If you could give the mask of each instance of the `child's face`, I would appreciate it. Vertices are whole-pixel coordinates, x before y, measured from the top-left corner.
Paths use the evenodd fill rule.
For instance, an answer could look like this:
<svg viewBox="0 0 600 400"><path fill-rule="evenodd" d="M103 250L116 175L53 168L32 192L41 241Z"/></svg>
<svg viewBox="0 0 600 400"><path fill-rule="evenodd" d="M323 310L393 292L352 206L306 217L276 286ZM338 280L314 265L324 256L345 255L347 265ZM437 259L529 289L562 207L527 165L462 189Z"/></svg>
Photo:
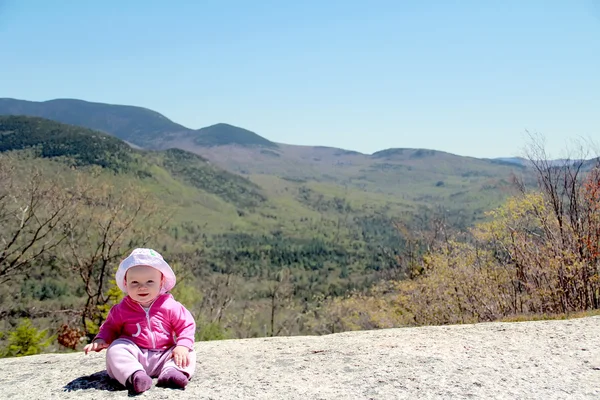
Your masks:
<svg viewBox="0 0 600 400"><path fill-rule="evenodd" d="M158 297L162 284L162 273L156 269L148 266L136 266L128 269L126 276L126 286L128 294L133 300L143 305L148 305Z"/></svg>

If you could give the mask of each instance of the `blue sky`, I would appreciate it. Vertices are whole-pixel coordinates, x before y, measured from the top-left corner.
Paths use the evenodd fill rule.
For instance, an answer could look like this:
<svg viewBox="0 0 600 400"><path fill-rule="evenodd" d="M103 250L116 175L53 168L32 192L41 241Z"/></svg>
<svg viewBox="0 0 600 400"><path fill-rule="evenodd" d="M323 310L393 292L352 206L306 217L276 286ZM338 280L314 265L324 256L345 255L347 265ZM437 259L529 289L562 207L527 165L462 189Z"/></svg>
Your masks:
<svg viewBox="0 0 600 400"><path fill-rule="evenodd" d="M369 153L391 147L428 148L477 157L519 156L527 142L525 130L545 135L550 156L560 156L573 139L600 137L600 0L563 0L452 1L448 0L347 1L150 1L0 0L0 96L39 101L57 98L76 98L92 101L143 106L158 111L176 122L195 129L223 121L252 130L271 140L282 143L333 146Z"/></svg>

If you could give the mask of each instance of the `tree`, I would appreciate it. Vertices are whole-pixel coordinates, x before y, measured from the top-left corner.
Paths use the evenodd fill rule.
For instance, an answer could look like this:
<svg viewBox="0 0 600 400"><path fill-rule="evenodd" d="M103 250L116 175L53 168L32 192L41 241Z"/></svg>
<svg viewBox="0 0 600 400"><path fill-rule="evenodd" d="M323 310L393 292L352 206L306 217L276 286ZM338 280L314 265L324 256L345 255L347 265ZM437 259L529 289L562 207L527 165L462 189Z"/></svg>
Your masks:
<svg viewBox="0 0 600 400"><path fill-rule="evenodd" d="M310 311L314 316L307 324L315 334L328 334L351 330L370 330L397 327L407 322L405 317L397 311L392 284L388 282L382 282L366 291L353 291L344 296L326 298L318 295Z"/></svg>
<svg viewBox="0 0 600 400"><path fill-rule="evenodd" d="M599 254L600 240L600 159L586 159L584 152L575 160L568 158L556 164L548 158L541 142L534 142L531 147L529 161L537 179L537 187L517 180L521 193L508 199L504 205L488 213L489 220L474 227L467 239L451 235L432 248L423 258L421 274L414 279L398 283L396 301L399 312L412 315L415 324L435 324L489 321L517 315L548 314L564 314L598 308L600 292Z"/></svg>
<svg viewBox="0 0 600 400"><path fill-rule="evenodd" d="M600 166L596 165L587 176L584 182L582 190L583 204L582 229L584 233L581 238L582 242L583 256L588 259L590 265L594 266L599 264L600 260Z"/></svg>
<svg viewBox="0 0 600 400"><path fill-rule="evenodd" d="M7 345L3 352L3 356L10 357L18 357L38 354L51 343L54 338L52 337L47 337L47 330L38 330L29 319L23 319L14 330L9 332L8 335Z"/></svg>
<svg viewBox="0 0 600 400"><path fill-rule="evenodd" d="M237 277L231 273L223 274L212 274L206 277L205 283L202 285L204 294L201 303L200 310L206 315L209 322L220 324L226 311L235 299L239 283Z"/></svg>
<svg viewBox="0 0 600 400"><path fill-rule="evenodd" d="M269 336L277 336L293 321L289 320L277 321L277 317L281 314L281 310L289 306L293 292L293 287L291 281L291 276L289 268L283 268L278 271L275 274L274 280L269 281L266 293L269 302L270 316L269 320L270 326ZM295 315L290 319L295 319Z"/></svg>
<svg viewBox="0 0 600 400"><path fill-rule="evenodd" d="M62 226L68 234L60 255L63 261L75 271L81 279L84 287L86 302L82 309L81 322L87 336L91 337L103 321L103 308L113 297L109 291L108 281L115 271L119 261L133 248L145 246L160 233L170 217L157 199L130 184L119 187L106 182L98 175L80 182L79 190L81 197L75 216Z"/></svg>
<svg viewBox="0 0 600 400"><path fill-rule="evenodd" d="M544 215L541 211L537 212L541 230L539 233L544 239L549 251L558 262L557 266L561 296L561 306L562 312L573 309L599 308L600 304L600 296L598 284L598 240L600 236L600 210L598 206L600 178L600 157L589 159L591 145L577 144L576 157L568 156L558 162L550 160L546 151L543 138L530 135L531 141L526 151L529 162L535 171L539 190L543 197L548 213ZM526 185L521 181L517 181L522 192L526 193Z"/></svg>
<svg viewBox="0 0 600 400"><path fill-rule="evenodd" d="M62 227L74 218L79 195L69 187L59 176L38 168L32 160L32 166L22 169L8 156L0 154L0 283L6 283L17 275L24 274L33 267L36 262L59 246L66 236Z"/></svg>

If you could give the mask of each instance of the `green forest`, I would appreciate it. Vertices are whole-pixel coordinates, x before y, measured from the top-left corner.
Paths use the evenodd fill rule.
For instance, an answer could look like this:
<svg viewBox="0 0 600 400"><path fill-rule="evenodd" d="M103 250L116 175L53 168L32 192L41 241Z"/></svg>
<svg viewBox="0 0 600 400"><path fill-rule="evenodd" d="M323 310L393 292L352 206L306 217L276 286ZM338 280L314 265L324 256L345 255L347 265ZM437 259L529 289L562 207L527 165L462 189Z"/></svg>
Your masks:
<svg viewBox="0 0 600 400"><path fill-rule="evenodd" d="M531 166L511 176L497 176L505 183L478 189L480 202L459 202L471 187L461 187L452 205L447 183L428 186L424 192L412 183L408 199L398 187L386 194L323 180L295 179L266 174L237 174L219 167L202 156L180 149L152 150L135 149L116 137L93 130L34 117L0 117L0 336L0 354L7 357L49 352L78 351L93 338L108 311L123 295L113 282L117 265L134 247L151 247L162 253L174 269L179 280L172 294L194 314L197 322L197 341L284 335L318 335L349 330L488 321L506 319L557 317L596 310L599 306L600 174L598 159L573 159L556 166L542 157L543 151L535 141L531 146ZM445 183L477 175L462 168L456 176L450 171ZM489 168L485 180L494 175ZM438 202L436 192L445 193Z"/></svg>

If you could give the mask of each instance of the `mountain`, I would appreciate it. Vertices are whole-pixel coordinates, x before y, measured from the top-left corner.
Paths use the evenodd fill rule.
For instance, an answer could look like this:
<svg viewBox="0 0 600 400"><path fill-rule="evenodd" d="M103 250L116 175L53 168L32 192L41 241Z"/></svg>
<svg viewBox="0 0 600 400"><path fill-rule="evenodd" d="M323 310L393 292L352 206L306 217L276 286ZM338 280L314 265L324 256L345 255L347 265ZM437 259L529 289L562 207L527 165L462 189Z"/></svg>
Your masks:
<svg viewBox="0 0 600 400"><path fill-rule="evenodd" d="M425 149L388 149L369 156L336 148L286 145L269 146L244 132L253 143L198 147L215 157L212 151L228 160L225 150L262 156L273 164L246 162L247 167L271 169L273 173L233 173L200 155L177 147L164 150L138 149L107 133L38 117L0 116L0 178L25 179L32 164L45 173L58 172L66 186L80 178L85 182L88 177L113 186L133 188L117 200L118 205L138 190L154 195L154 202L168 207L168 213L173 215L158 239L149 244L174 260L180 279L178 298L186 301L213 338L231 334L240 337L254 337L276 332L294 335L315 332L316 323L330 325L339 307L323 309L322 299L344 298L349 292L366 289L382 279L403 279L409 264L398 264L409 254L411 261L423 249L416 240L442 218L447 225L465 227L485 217L484 212L500 204L510 192L509 173L525 174L527 169ZM77 314L85 305L86 288L70 264L62 261L60 255L71 250L65 247L52 249L25 274L9 285L0 285L0 331L12 330L20 318L31 317L37 327L62 323L64 316ZM0 185L0 210L18 210L10 191L12 185ZM11 217L3 219L3 230L19 227L23 220ZM85 232L93 237L98 227L84 219ZM83 242L77 252L98 251ZM15 168L3 168L8 158ZM155 229L145 219L143 229ZM1 350L8 336L0 335ZM85 196L86 206L96 202ZM289 162L296 163L279 172ZM89 207L81 209L84 217Z"/></svg>
<svg viewBox="0 0 600 400"><path fill-rule="evenodd" d="M486 217L485 212L501 204L511 192L510 175L526 173L522 168L436 151L420 149L390 149L370 155L334 148L265 143L247 131L222 124L204 132L186 131L176 137L187 144L160 150L131 147L123 140L103 132L39 117L18 115L0 117L0 164L8 152L14 163L17 176L25 176L32 164L44 171L57 171L66 182L72 182L76 177L99 176L106 184L131 186L156 196L155 202L164 204L172 216L158 241L151 245L180 260L188 300L204 304L194 293L224 296L219 298L207 297L210 304L228 304L230 293L235 293L237 301L227 309L229 329L243 329L245 336L264 335L266 327L274 323L269 293L280 287L296 303L289 313L290 319L301 309L312 310L312 299L342 296L353 290L363 290L384 277L398 277L405 272L397 266L411 232L424 232L438 216L451 226L465 228ZM14 285L0 287L0 303L0 331L7 328L9 317L43 315L39 310L78 309L84 300L81 295L85 291L67 266L51 267L43 262L37 269ZM219 131L245 135L228 144L197 145L193 142L196 137L217 138ZM289 271L294 290L287 293L287 285L277 279L283 268ZM289 330L294 334L307 333L310 324L299 323ZM277 304L278 321L287 308ZM121 121L121 126L133 126L133 121Z"/></svg>
<svg viewBox="0 0 600 400"><path fill-rule="evenodd" d="M160 113L144 108L135 106L106 104L73 99L58 99L41 102L28 101L6 98L0 98L0 115L20 115L41 117L68 124L76 125L108 133L128 142L144 148L155 149L163 149L171 147L180 147L176 143L189 141L194 144L201 146L239 145L246 146L277 147L273 143L248 130L226 124L218 124L197 130L190 129L172 121Z"/></svg>
<svg viewBox="0 0 600 400"><path fill-rule="evenodd" d="M250 158L243 167L255 172L235 173L196 153L176 148L161 150L135 149L116 137L98 131L37 117L3 116L0 120L0 154L7 152L29 154L23 158L25 164L30 156L83 170L89 166L98 166L161 196L175 210L173 223L180 233L185 225L186 237L193 247L204 236L201 243L215 249L231 248L231 241L247 247L249 243L272 248L273 256L290 251L305 253L304 247L320 248L318 257L330 257L347 266L351 270L371 265L385 246L395 246L401 239L392 222L399 219L409 222L417 215L431 215L439 206L457 224L465 226L483 218L486 211L500 204L511 192L510 173L520 173L517 169L483 160L458 156L443 152L419 149L390 149L370 155L327 147L296 146L279 144L274 147L257 139L251 146L229 145L202 148L213 158L222 157L229 162L242 154L259 154L272 164L263 161L253 164ZM296 255L290 257L320 263L307 256ZM271 235L277 235L277 246L269 243ZM245 251L239 260L255 256ZM223 257L219 253L210 259L218 260Z"/></svg>
<svg viewBox="0 0 600 400"><path fill-rule="evenodd" d="M509 193L511 176L528 174L523 166L516 163L459 156L429 149L386 149L370 155L338 148L319 146L302 146L272 142L254 132L224 123L194 130L175 123L157 112L138 107L93 103L80 100L61 99L42 102L30 102L12 99L0 99L0 114L20 114L40 116L62 122L103 131L142 148L160 150L175 148L199 155L217 167L257 183L265 190L274 193L293 183L341 196L382 196L380 202L384 204L391 200L404 202L404 207L441 206L456 210L468 210L469 219L498 204Z"/></svg>
<svg viewBox="0 0 600 400"><path fill-rule="evenodd" d="M362 168L375 166L383 160L391 162L412 162L416 160L422 160L428 164L431 160L439 160L439 155L444 154L453 157L447 153L425 149L386 149L369 155L343 149L320 146L300 146L273 142L249 130L224 123L217 124L196 130L185 127L174 122L157 112L140 107L89 102L81 100L67 99L59 99L41 102L36 102L4 98L0 100L0 115L21 115L36 116L106 132L139 147L154 149L178 148L199 154L224 168L240 173L251 174L276 174L283 177L309 179L325 175L339 180L339 173L331 171L331 166L337 169L355 166ZM457 160L472 161L478 159L455 156ZM493 160L485 160L484 163L498 163Z"/></svg>
<svg viewBox="0 0 600 400"><path fill-rule="evenodd" d="M195 144L202 146L213 146L236 145L248 147L258 146L276 148L278 145L248 130L227 124L221 123L197 130L195 134L193 135Z"/></svg>
<svg viewBox="0 0 600 400"><path fill-rule="evenodd" d="M105 132L137 145L151 148L180 135L189 132L189 129L170 120L157 112L140 107L99 103L73 99L59 99L40 102L36 102L4 98L0 102L0 115L21 115L42 117L60 122L84 127Z"/></svg>
<svg viewBox="0 0 600 400"><path fill-rule="evenodd" d="M288 180L272 176L241 176L225 170L199 155L181 149L153 150L132 148L120 139L98 131L41 118L21 116L0 116L0 181L28 184L30 167L34 167L43 174L59 175L59 192L70 192L73 182L91 183L100 190L128 188L119 202L138 192L150 194L161 213L160 218L172 215L164 230L157 231L150 221L141 221L160 236L147 245L168 255L178 269L183 296L199 312L212 312L200 304L205 295L211 303L225 301L226 314L222 321L244 330L244 336L262 336L272 320L268 297L279 272L284 268L290 272L289 280L293 280L293 292L281 286L282 294L298 305L368 287L394 265L394 256L403 239L392 221L410 210L412 206L401 200L331 185ZM48 248L44 258L24 275L15 276L14 285L0 285L0 332L6 332L19 318L30 317L36 324L48 324L47 315L85 308L85 287L71 266L59 261L59 255L72 251L65 244L58 248ZM3 232L18 231L19 220L11 215L19 205L10 185L0 185L0 210ZM277 305L277 324L283 323L284 312L296 316L296 310ZM83 243L77 252L94 254L98 247ZM106 199L86 197L88 204L104 206ZM91 238L105 221L87 226ZM292 333L307 333L310 328L299 324ZM0 354L3 350L7 335L0 335ZM27 225L27 234L35 235L36 230ZM48 208L44 208L34 215L44 215ZM51 198L37 204L53 204ZM242 320L244 324L237 324L230 317ZM83 217L90 209L86 207L81 210ZM105 210L108 218L114 210Z"/></svg>
<svg viewBox="0 0 600 400"><path fill-rule="evenodd" d="M529 160L526 159L521 157L498 157L500 158L495 158L489 159L490 161L500 163L513 164L520 165L524 166L529 165Z"/></svg>
<svg viewBox="0 0 600 400"><path fill-rule="evenodd" d="M248 286L239 289L252 294L252 304L262 308L266 284L282 266L288 267L294 274L295 295L308 299L318 294L339 295L349 290L368 286L389 268L393 255L403 239L393 222L401 218L408 224L412 222L409 214L423 211L403 199L319 182L283 179L272 175L241 176L223 169L201 156L181 149L153 150L131 148L124 141L101 132L38 117L4 116L0 118L0 165L9 157L15 168L8 169L24 179L32 164L51 174L57 172L65 182L72 182L76 176L100 176L107 184L131 186L156 196L157 202L164 203L172 217L162 237L152 245L169 251L172 257L176 254L192 254L198 258L189 264L189 270L204 278L209 274L225 271L243 277ZM77 287L67 271L58 276L42 268L39 275L24 278L23 286L16 285L13 289L19 293L22 304L0 302L0 332L3 328L3 312L29 316L25 304L32 299L58 298L75 303L81 300ZM259 328L266 327L268 314L261 311L262 319L257 322ZM0 298L6 299L8 287L0 288ZM10 198L0 193L0 204Z"/></svg>
<svg viewBox="0 0 600 400"><path fill-rule="evenodd" d="M70 125L65 125L57 122L35 117L13 116L0 116L0 152L33 149L41 158L67 157L72 160L74 165L98 165L112 169L117 169L122 165L126 165L132 162L132 148L121 140L111 135L88 129Z"/></svg>
<svg viewBox="0 0 600 400"><path fill-rule="evenodd" d="M378 210L380 216L408 210L410 206L405 202L334 185L319 185L312 182L293 181L271 176L257 176L245 177L225 170L199 155L181 149L151 150L130 148L124 141L102 132L37 117L13 116L0 116L0 155L10 152L25 166L33 159L40 160L50 171L63 164L65 175L73 168L85 172L89 166L98 166L108 172L108 177L115 175L126 181L130 181L162 196L164 201L175 209L175 224L183 223L196 234L199 230L209 238L213 235L262 235L274 232L285 234L288 240L315 240L321 237L346 237L355 235L356 224L367 224L372 219L371 210ZM392 225L381 227L376 235L378 244L387 240L380 234L388 235ZM371 204L370 211L364 211L367 204ZM340 226L342 216L347 221ZM370 235L364 226L363 234Z"/></svg>
<svg viewBox="0 0 600 400"><path fill-rule="evenodd" d="M111 135L78 126L64 124L38 117L12 116L0 116L0 154L4 152L17 152L27 150L33 152L34 157L56 160L69 166L84 167L95 165L121 174L131 174L135 177L144 177L147 184L159 178L168 175L171 181L178 181L185 185L215 196L236 207L247 208L255 207L267 199L257 185L240 176L221 169L200 156L177 149L171 149L161 152L133 149L123 141ZM167 188L178 196L175 189Z"/></svg>

